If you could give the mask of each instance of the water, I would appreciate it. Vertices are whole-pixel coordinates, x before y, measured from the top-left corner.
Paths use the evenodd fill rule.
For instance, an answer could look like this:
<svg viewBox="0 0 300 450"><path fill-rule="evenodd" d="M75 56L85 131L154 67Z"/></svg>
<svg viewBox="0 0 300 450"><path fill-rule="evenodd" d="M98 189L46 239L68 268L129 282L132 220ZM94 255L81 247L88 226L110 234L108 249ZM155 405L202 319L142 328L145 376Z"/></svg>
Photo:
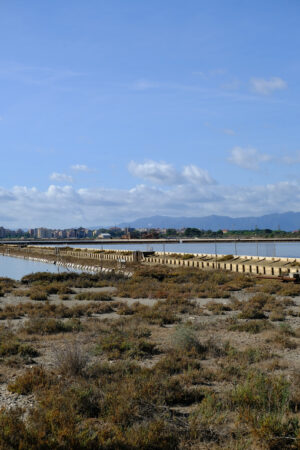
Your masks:
<svg viewBox="0 0 300 450"><path fill-rule="evenodd" d="M254 256L266 256L289 257L300 258L300 242L289 242L251 243L194 243L138 244L112 244L108 242L102 245L85 245L83 244L71 246L77 248L108 249L130 250L170 252L222 254L236 254ZM55 273L64 271L68 269L51 264L0 255L0 276L4 277L8 277L19 280L26 274L43 271Z"/></svg>
<svg viewBox="0 0 300 450"><path fill-rule="evenodd" d="M40 272L50 272L55 273L62 272L68 269L51 264L41 262L18 258L0 255L0 277L8 277L13 279L20 280L24 276L31 273Z"/></svg>
<svg viewBox="0 0 300 450"><path fill-rule="evenodd" d="M300 242L286 242L248 243L239 242L221 243L189 243L141 244L111 244L109 241L102 245L81 244L71 246L78 248L107 249L132 250L148 251L150 250L162 252L202 253L215 254L234 254L254 256L277 257L283 257L300 258Z"/></svg>

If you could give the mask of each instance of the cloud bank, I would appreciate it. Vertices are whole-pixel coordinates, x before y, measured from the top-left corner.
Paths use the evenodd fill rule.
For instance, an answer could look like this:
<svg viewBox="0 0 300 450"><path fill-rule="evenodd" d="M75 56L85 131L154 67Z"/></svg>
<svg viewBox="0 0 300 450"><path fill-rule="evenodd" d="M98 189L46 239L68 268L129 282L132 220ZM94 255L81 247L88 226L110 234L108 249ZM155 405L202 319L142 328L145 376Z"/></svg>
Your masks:
<svg viewBox="0 0 300 450"><path fill-rule="evenodd" d="M193 184L153 187L141 184L129 189L82 188L76 189L72 186L60 186L50 185L46 191L41 191L34 187L30 188L17 186L9 190L0 188L0 214L1 224L8 227L33 227L40 226L57 227L109 225L142 217L158 214L176 216L182 215L191 216L203 216L213 214L236 216L258 215L275 212L300 211L300 183L287 181L282 183L249 187Z"/></svg>
<svg viewBox="0 0 300 450"><path fill-rule="evenodd" d="M275 212L300 211L300 181L295 180L256 186L223 185L216 183L207 171L195 165L190 164L178 169L170 163L149 160L141 163L130 161L128 171L135 177L143 180L141 184L135 184L129 189L119 189L100 187L87 188L71 186L72 176L55 172L50 176L54 182L45 191L35 187L17 186L10 189L0 188L0 225L12 228L21 227L25 228L43 226L54 228L109 225L153 215L185 216L228 215L233 217L256 216ZM234 147L231 152L230 161L238 166L252 170L257 170L260 164L269 160L269 155L261 153L255 148ZM87 166L77 165L77 170L84 171ZM299 156L295 153L294 158Z"/></svg>

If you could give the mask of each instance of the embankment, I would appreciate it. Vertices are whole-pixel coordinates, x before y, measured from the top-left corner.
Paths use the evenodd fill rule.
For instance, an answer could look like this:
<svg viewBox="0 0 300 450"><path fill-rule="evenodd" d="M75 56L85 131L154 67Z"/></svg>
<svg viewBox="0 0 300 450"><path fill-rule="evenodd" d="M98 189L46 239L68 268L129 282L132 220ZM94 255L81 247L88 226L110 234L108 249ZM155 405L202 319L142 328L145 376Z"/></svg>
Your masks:
<svg viewBox="0 0 300 450"><path fill-rule="evenodd" d="M256 275L275 276L282 276L298 271L300 267L300 258L258 257L243 255L184 254L180 253L157 252L147 253L119 250L112 250L76 249L68 247L60 248L54 247L21 246L3 245L0 248L0 253L5 255L26 258L64 266L71 269L77 269L95 272L103 270L119 270L129 274L136 263L143 264L157 264L205 269L220 269L243 273L251 273Z"/></svg>

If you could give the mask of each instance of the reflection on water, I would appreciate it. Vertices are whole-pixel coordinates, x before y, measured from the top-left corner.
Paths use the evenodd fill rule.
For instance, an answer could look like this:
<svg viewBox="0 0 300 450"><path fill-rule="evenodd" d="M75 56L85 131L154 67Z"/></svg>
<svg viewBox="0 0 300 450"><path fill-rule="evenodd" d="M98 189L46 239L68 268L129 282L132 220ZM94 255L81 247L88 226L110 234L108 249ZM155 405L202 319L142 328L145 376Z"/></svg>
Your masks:
<svg viewBox="0 0 300 450"><path fill-rule="evenodd" d="M53 264L44 263L40 262L0 255L0 276L12 278L18 280L24 276L31 273L38 272L54 272L65 271L68 269L61 267L57 266Z"/></svg>

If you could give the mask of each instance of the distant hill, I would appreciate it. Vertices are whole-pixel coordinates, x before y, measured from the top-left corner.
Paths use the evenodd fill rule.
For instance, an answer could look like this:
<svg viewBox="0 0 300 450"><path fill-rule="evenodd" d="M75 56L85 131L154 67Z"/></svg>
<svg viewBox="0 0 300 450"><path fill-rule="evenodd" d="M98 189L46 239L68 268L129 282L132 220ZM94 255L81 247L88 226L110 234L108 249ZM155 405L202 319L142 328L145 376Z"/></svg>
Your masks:
<svg viewBox="0 0 300 450"><path fill-rule="evenodd" d="M137 219L133 221L119 224L120 227L147 228L172 228L177 229L191 227L216 231L220 229L236 230L245 229L254 230L255 228L264 229L268 228L275 230L279 229L286 231L292 231L300 229L300 212L289 212L285 213L280 213L270 214L258 217L248 217L234 218L226 216L220 216L214 215L203 217L181 217L155 216Z"/></svg>

